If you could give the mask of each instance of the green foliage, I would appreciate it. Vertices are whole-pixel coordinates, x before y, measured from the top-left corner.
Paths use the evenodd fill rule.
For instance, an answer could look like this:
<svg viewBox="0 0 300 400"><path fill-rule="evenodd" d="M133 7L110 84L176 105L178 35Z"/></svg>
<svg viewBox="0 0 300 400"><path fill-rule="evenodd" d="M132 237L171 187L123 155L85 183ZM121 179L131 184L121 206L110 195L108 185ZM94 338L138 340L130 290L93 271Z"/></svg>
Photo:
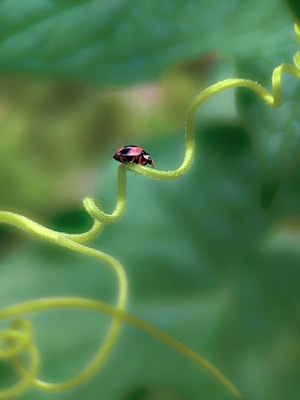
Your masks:
<svg viewBox="0 0 300 400"><path fill-rule="evenodd" d="M262 195L262 200L265 208L269 209L274 198L281 185L298 163L300 152L300 143L299 139L300 125L298 118L300 112L299 103L300 87L295 83L295 79L287 75L284 79L284 87L283 89L284 103L279 109L274 110L265 107L264 103L257 101L257 97L247 90L237 92L237 103L240 117L243 119L244 126L248 129L253 145L256 157L257 163L261 173ZM268 85L270 81L267 71L269 64L275 57L266 58L262 61L246 59L239 60L238 65L239 74L244 76L245 70L250 70L255 71L256 79L264 85Z"/></svg>
<svg viewBox="0 0 300 400"><path fill-rule="evenodd" d="M296 0L286 0L287 5L289 8L294 19L299 22L300 20L300 5L298 1Z"/></svg>
<svg viewBox="0 0 300 400"><path fill-rule="evenodd" d="M204 0L166 0L159 2L148 0L137 1L125 0L51 1L45 0L20 2L16 0L1 0L0 5L1 26L0 47L0 72L20 72L42 76L49 75L67 79L77 79L101 86L132 84L144 80L152 80L174 63L189 58L198 56L207 51L219 51L233 57L241 53L254 54L262 54L271 39L274 46L292 39L292 32L288 28L288 16L281 1L277 0L274 7L274 0L255 1L233 0L208 2Z"/></svg>
<svg viewBox="0 0 300 400"><path fill-rule="evenodd" d="M246 399L273 400L297 397L300 391L299 380L299 211L299 81L284 77L283 107L274 111L245 89L238 89L237 108L229 97L219 95L199 112L203 126L197 133L196 160L191 170L185 177L173 182L152 181L139 175L129 174L127 211L120 223L107 227L94 246L120 259L128 274L130 292L129 311L156 325L209 358L240 388ZM255 79L270 89L270 73L277 64L291 61L296 49L292 23L281 1L264 1L139 1L34 1L20 2L8 0L0 2L1 28L0 71L85 81L100 86L125 85L155 78L171 64L213 50L231 57L220 61L217 71L210 70L209 79L226 78L229 62L234 76ZM148 400L223 399L231 398L214 380L187 360L131 327L126 326L111 359L93 380L72 392L49 394L33 391L23 396L23 400L78 399ZM114 301L117 289L111 273L97 262L31 241L2 257L0 269L0 305L7 306L23 300L59 295L84 296L109 302ZM80 371L93 355L108 326L109 318L76 311L61 311L36 315L30 319L36 327L36 338L42 354L42 378L55 381L69 378ZM110 123L117 113L108 114L114 106L105 108L103 115L112 115L99 129L99 138L91 134L89 146L84 139L88 133L83 129L86 113L92 107L92 128L97 124L97 112L88 95L75 106L71 100L69 119L65 118L65 99L59 104L60 91L55 89L55 104L63 108L60 128L48 127L53 143L53 152L62 151L52 167L49 192L58 178L68 191L68 180L57 171L67 168L84 168L90 154L94 161L98 151L110 157L107 147L113 147ZM182 132L163 139L148 140L147 148L160 169L176 168L183 155L183 136ZM102 182L94 191L106 210L112 210L116 195L116 166L110 159L101 170ZM52 222L68 233L77 219L80 231L83 218L81 212L74 209L69 226L64 215ZM15 115L4 131L24 134L22 119ZM13 374L4 364L0 364L0 383L11 384ZM4 169L12 154L0 139L1 161ZM125 117L112 126L126 126L123 142L129 137L128 121ZM22 114L38 121L34 111L36 103ZM33 138L31 142L33 156L41 149ZM28 135L17 146L28 151ZM31 182L40 188L37 171ZM74 205L73 197L68 206L72 212ZM8 178L3 186L10 190ZM80 153L80 143L87 147ZM66 138L70 130L77 133ZM14 186L11 196L17 197ZM20 161L18 171L23 172Z"/></svg>

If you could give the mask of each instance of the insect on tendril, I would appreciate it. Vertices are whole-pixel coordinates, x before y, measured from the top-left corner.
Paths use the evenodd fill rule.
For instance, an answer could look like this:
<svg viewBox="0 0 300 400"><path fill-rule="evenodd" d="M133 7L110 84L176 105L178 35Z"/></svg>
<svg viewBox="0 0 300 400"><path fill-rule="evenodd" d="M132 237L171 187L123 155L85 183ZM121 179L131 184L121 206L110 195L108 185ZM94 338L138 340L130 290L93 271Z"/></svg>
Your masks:
<svg viewBox="0 0 300 400"><path fill-rule="evenodd" d="M39 299L13 305L0 310L0 321L7 320L12 320L10 328L0 331L0 359L11 363L21 379L13 386L0 390L0 399L15 399L32 388L43 390L49 392L60 391L73 388L87 381L100 369L112 350L120 333L122 324L126 322L134 326L174 349L204 368L237 397L241 397L240 392L222 373L206 360L183 344L151 325L126 312L128 292L127 277L121 264L111 256L98 250L92 248L86 245L98 236L106 225L117 222L123 215L126 207L126 175L128 171L155 179L169 180L178 178L186 173L192 165L195 152L194 126L196 113L199 107L210 98L223 91L233 88L246 88L254 92L270 107L275 108L281 106L282 100L281 90L283 73L286 73L300 79L300 51L294 57L294 65L283 64L274 69L272 76L272 94L257 83L246 79L228 79L217 83L202 91L192 102L187 113L185 132L185 152L183 162L177 169L169 171L162 171L155 169L150 169L130 162L119 166L117 179L118 185L117 203L114 211L107 215L93 198L86 198L83 203L87 213L94 219L94 224L89 231L79 234L70 234L49 229L21 215L9 212L0 211L0 223L13 226L40 239L96 259L108 264L114 271L117 278L119 291L115 306L89 299L76 297L58 297ZM103 342L94 357L84 370L74 377L64 382L52 383L40 380L39 373L41 360L33 336L33 328L30 323L22 318L26 314L53 309L66 309L74 308L94 311L112 316L111 325ZM300 46L300 27L296 25L295 30L298 43ZM23 357L26 353L28 361L24 366ZM151 164L152 159L146 157L146 161Z"/></svg>

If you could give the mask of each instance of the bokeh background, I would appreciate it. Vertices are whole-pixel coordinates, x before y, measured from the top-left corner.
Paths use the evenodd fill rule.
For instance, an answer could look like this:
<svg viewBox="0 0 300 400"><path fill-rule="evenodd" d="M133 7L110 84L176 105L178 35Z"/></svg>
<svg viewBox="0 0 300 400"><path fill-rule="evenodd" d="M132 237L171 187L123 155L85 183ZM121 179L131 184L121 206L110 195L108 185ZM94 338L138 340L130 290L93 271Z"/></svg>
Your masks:
<svg viewBox="0 0 300 400"><path fill-rule="evenodd" d="M292 18L285 3L279 0L233 0L208 2L203 0L150 0L0 1L0 209L22 213L51 227L69 232L83 232L91 223L82 206L82 199L89 195L95 196L107 211L113 211L116 199L116 163L111 157L118 146L134 143L143 146L152 156L158 169L173 169L181 163L184 146L184 118L189 103L200 90L221 79L236 77L252 78L270 89L272 68L283 62L290 62L297 49ZM198 112L196 159L190 172L178 181L163 182L128 174L128 210L120 222L105 229L94 246L118 258L128 273L130 289L129 311L161 328L208 358L236 384L247 399L269 400L296 399L300 394L300 267L299 110L300 85L294 78L284 77L284 105L278 110L269 110L260 99L244 90L226 92L209 101ZM108 400L166 400L231 399L224 389L205 372L178 354L129 326L125 326L113 354L101 372L85 385L71 392L49 394L33 391L23 396L22 400L78 400L82 398ZM0 301L1 307L24 300L57 295L83 296L113 302L116 296L116 284L111 270L97 262L39 242L5 226L1 226ZM86 365L104 336L110 319L89 313L60 311L31 316L43 361L41 377L53 381L70 378ZM0 361L0 389L9 386L16 378L8 366Z"/></svg>

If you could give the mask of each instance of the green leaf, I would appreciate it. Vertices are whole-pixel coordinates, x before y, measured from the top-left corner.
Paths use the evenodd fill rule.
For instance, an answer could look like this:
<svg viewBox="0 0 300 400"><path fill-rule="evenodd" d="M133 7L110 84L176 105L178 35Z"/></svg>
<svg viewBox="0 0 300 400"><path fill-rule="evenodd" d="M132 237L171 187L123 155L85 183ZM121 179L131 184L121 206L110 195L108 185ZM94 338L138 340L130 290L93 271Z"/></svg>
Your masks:
<svg viewBox="0 0 300 400"><path fill-rule="evenodd" d="M285 74L282 81L283 103L280 108L274 110L267 106L264 102L251 92L243 89L237 91L238 108L240 117L241 117L251 137L262 179L262 200L266 209L269 208L280 186L290 171L298 162L300 151L300 131L299 116L300 110L299 106L300 86L298 82L295 78ZM247 58L239 60L238 64L239 74L250 78L256 80L269 90L271 91L271 75L270 66L274 69L277 65L278 54L276 49L272 49L263 60L251 59ZM285 56L280 62L290 62ZM248 71L252 71L251 76Z"/></svg>
<svg viewBox="0 0 300 400"><path fill-rule="evenodd" d="M25 73L29 74L81 80L101 86L106 86L135 83L144 80L154 80L169 66L184 59L196 57L207 51L218 51L228 55L247 54L256 56L265 52L266 46L271 45L280 48L288 41L292 39L292 28L287 11L281 1L276 3L272 0L246 2L242 0L218 1L209 2L202 0L165 0L161 2L154 2L150 0L135 1L127 0L51 1L45 0L20 2L15 0L1 0L0 5L1 28L0 33L0 72L5 73Z"/></svg>
<svg viewBox="0 0 300 400"><path fill-rule="evenodd" d="M294 19L299 23L300 21L300 4L298 0L285 0L290 10L291 14L292 14Z"/></svg>

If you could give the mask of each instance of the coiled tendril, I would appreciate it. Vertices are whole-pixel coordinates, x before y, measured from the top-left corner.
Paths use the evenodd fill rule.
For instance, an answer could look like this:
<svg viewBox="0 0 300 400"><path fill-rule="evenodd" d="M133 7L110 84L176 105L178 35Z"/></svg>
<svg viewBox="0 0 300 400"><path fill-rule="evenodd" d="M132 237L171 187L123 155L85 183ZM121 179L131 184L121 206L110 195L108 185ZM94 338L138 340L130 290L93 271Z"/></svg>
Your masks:
<svg viewBox="0 0 300 400"><path fill-rule="evenodd" d="M118 191L116 207L112 214L106 214L98 203L92 198L86 198L83 203L87 213L95 220L91 230L81 234L70 234L49 229L21 215L9 212L0 211L0 223L11 225L43 240L79 253L96 258L108 264L115 271L118 282L119 291L115 306L98 301L75 297L58 297L39 299L17 304L0 310L0 320L12 319L10 328L0 331L0 360L5 360L11 363L20 377L20 381L10 388L0 390L0 399L12 399L18 397L31 388L35 388L49 392L60 391L73 388L83 383L89 379L100 369L112 350L119 335L122 324L126 322L143 331L189 358L204 368L237 397L241 397L239 391L224 375L205 359L183 344L153 326L130 314L126 311L128 292L127 279L126 274L121 264L111 256L86 245L98 236L106 224L117 222L123 216L126 205L126 175L128 171L155 179L170 180L178 178L185 174L192 165L195 152L194 126L197 109L207 100L213 96L228 89L244 87L254 92L269 106L274 109L282 105L282 77L284 72L300 79L300 51L294 57L294 65L283 64L274 69L272 76L272 89L271 93L256 82L244 79L228 79L217 83L202 91L192 102L187 112L185 131L185 153L183 161L180 167L171 171L161 171L130 164L120 165L118 169ZM49 383L39 379L40 359L38 350L35 345L33 337L33 329L30 323L20 317L26 314L53 309L63 309L72 308L90 310L112 316L112 322L104 340L94 357L84 370L76 376L66 381L58 383ZM295 31L298 44L300 45L300 26L295 24ZM21 357L26 353L29 360L25 367Z"/></svg>

